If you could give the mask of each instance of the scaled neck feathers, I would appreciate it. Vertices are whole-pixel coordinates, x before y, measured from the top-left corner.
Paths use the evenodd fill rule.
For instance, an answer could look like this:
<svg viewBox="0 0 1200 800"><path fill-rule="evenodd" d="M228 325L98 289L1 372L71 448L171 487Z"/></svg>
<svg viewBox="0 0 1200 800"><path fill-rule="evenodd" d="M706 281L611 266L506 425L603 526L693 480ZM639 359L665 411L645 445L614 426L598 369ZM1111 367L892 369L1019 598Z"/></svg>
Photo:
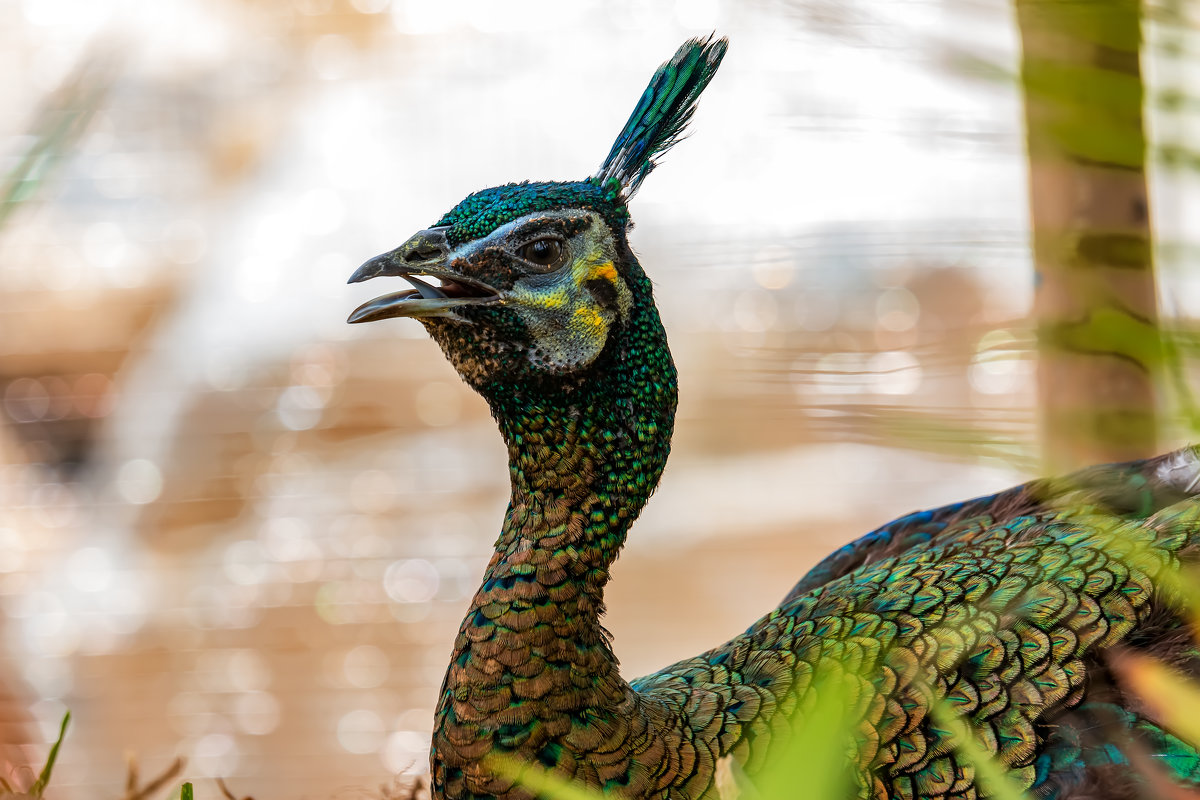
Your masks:
<svg viewBox="0 0 1200 800"><path fill-rule="evenodd" d="M448 797L476 795L488 781L476 761L484 752L515 751L546 759L546 747L557 759L564 749L563 737L586 718L609 730L647 727L637 696L621 678L601 621L604 585L628 529L655 488L669 452L677 396L675 370L647 280L635 269L644 283L627 323L615 331L585 380L564 384L526 384L487 394L509 452L512 496L495 552L456 640L454 655L440 699L434 734L434 783Z"/></svg>

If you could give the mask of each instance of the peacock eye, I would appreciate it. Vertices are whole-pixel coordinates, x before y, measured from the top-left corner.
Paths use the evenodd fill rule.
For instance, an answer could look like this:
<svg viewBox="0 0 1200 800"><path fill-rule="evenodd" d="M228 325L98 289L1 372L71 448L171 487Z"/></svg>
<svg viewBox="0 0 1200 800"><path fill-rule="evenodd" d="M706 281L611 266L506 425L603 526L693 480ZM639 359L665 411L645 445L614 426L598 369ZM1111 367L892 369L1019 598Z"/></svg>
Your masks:
<svg viewBox="0 0 1200 800"><path fill-rule="evenodd" d="M552 238L542 238L524 244L517 251L519 256L524 260L534 265L548 269L559 266L563 256L564 250L563 244L560 240Z"/></svg>

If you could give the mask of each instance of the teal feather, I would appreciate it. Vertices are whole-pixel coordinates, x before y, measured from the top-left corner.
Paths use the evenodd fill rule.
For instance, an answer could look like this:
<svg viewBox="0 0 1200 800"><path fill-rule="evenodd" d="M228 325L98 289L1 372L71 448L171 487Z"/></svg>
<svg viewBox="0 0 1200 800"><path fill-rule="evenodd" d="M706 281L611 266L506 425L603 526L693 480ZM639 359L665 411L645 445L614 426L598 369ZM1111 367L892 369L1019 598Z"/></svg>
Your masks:
<svg viewBox="0 0 1200 800"><path fill-rule="evenodd" d="M479 191L467 196L435 223L435 227L445 227L448 243L452 246L480 237L505 224L531 213L559 208L566 204L594 209L613 227L622 228L628 223L628 212L622 199L615 193L591 181L570 182L528 182L509 184Z"/></svg>
<svg viewBox="0 0 1200 800"><path fill-rule="evenodd" d="M656 166L658 158L680 139L695 110L698 99L715 74L726 52L728 41L724 38L714 40L711 36L706 40L692 39L681 46L673 58L658 68L593 180L603 187L615 181L625 199L632 197L644 179Z"/></svg>
<svg viewBox="0 0 1200 800"><path fill-rule="evenodd" d="M694 800L725 794L720 774L754 782L798 737L831 675L844 681L857 735L845 748L858 797L969 800L984 791L937 715L938 707L955 709L981 745L1022 788L1055 800L1147 797L1158 780L1200 789L1200 754L1127 694L1109 666L1109 654L1131 648L1200 678L1200 655L1174 605L1169 573L1200 553L1200 451L1186 449L1150 460L1102 467L899 518L832 554L805 575L780 604L733 640L647 676L626 682L601 622L610 570L631 526L656 486L669 454L677 400L677 377L649 279L629 246L627 199L679 136L725 52L725 40L688 41L654 76L597 176L585 181L508 184L474 193L410 242L366 264L355 277L433 275L441 285L371 300L369 320L392 316L419 318L462 377L488 401L508 450L512 494L493 556L459 631L436 711L430 764L434 799L525 798L530 794L486 761L503 753L591 787L635 798Z"/></svg>

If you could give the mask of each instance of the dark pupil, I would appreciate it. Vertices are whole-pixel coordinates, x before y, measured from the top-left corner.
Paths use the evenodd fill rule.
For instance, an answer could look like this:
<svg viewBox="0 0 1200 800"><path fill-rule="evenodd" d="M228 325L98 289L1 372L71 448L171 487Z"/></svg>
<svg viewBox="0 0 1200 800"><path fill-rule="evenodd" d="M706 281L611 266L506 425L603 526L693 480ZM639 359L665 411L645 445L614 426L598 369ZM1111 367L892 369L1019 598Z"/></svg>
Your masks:
<svg viewBox="0 0 1200 800"><path fill-rule="evenodd" d="M560 246L556 241L543 239L533 242L526 246L525 251L526 258L534 263L545 266L550 264L558 259L560 252Z"/></svg>

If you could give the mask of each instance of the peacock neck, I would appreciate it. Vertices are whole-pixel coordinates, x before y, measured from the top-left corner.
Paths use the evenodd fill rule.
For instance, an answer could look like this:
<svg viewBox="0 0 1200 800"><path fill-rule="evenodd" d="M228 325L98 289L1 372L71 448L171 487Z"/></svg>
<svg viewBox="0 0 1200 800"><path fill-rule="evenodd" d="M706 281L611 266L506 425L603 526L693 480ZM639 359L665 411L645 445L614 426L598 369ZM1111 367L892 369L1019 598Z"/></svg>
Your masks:
<svg viewBox="0 0 1200 800"><path fill-rule="evenodd" d="M677 400L676 375L663 329L653 304L635 306L627 323L587 375L568 383L538 383L506 387L488 396L508 450L512 497L479 600L488 600L489 583L512 575L515 582L533 582L548 592L567 581L583 603L598 616L609 569L624 542L626 534L656 486L668 456Z"/></svg>
<svg viewBox="0 0 1200 800"><path fill-rule="evenodd" d="M546 714L561 715L560 720L627 716L632 693L622 679L601 623L604 586L627 531L657 484L669 451L676 401L675 371L657 314L650 305L634 308L627 324L608 345L585 379L566 386L512 386L486 393L508 448L512 495L493 557L460 630L439 706L433 753L436 785L445 777L448 797L452 776L475 761L477 751L530 750L538 754L571 727L565 722L550 724Z"/></svg>

